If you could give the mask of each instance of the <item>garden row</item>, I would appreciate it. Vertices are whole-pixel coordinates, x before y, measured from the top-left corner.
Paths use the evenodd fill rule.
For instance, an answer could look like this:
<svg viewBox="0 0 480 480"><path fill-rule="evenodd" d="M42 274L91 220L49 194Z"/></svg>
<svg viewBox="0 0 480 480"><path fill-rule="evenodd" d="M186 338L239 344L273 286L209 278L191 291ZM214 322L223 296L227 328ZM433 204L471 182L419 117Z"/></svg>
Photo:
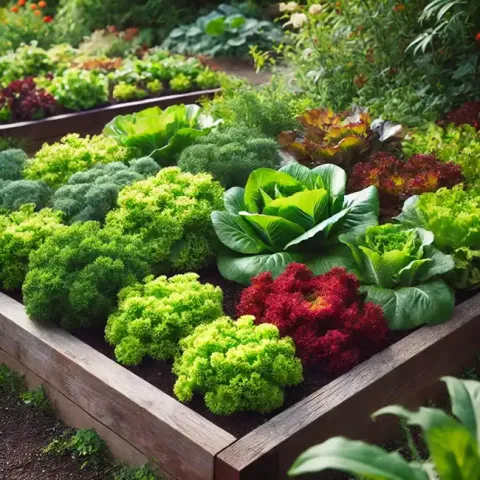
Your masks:
<svg viewBox="0 0 480 480"><path fill-rule="evenodd" d="M0 313L0 348L10 357L38 375L114 432L134 439L139 425L121 434L118 415L111 404L112 395L121 395L126 410L149 412L144 418L166 435L163 441L143 435L134 446L145 455L154 456L162 469L177 478L207 478L213 475L213 458L223 450L215 467L226 478L252 474L251 468L274 468L281 474L305 443L336 431L322 422L322 433L312 433L314 424L343 416L350 400L360 402L351 430L362 432L365 415L396 394L411 400L431 386L433 374L452 373L476 352L477 296L455 307L479 288L479 233L478 148L478 104L469 104L447 115L446 126L431 124L419 131L375 119L362 110L336 114L328 109L308 109L309 100L289 93L271 95L269 86L258 92L244 86L231 97L217 98L201 107L181 105L116 117L95 137L66 136L60 143L45 146L30 160L20 149L0 152L0 225L0 281L2 290L23 296L27 318L20 305L4 296ZM54 323L118 361L193 409L187 409L61 330L50 330ZM462 342L462 354L443 354L451 342ZM105 411L88 400L91 394L106 406ZM36 367L36 354L48 359L43 367ZM407 334L421 325L441 324L451 322ZM176 417L186 416L186 428L177 424ZM312 415L305 428L298 418ZM328 397L332 408L318 407ZM196 455L186 457L193 441ZM276 424L282 432L270 436ZM155 383L159 372L166 382ZM92 361L99 367L88 373ZM291 408L273 417L283 407Z"/></svg>

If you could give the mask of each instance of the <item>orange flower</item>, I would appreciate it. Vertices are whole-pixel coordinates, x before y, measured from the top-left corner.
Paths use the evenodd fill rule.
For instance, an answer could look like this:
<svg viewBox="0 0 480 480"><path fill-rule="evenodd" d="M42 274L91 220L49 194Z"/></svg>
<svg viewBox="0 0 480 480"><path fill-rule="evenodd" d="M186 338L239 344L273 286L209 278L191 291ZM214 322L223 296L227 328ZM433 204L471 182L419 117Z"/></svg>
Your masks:
<svg viewBox="0 0 480 480"><path fill-rule="evenodd" d="M40 0L42 1L38 2L38 6L39 8L43 8L47 6L47 4L44 0Z"/></svg>
<svg viewBox="0 0 480 480"><path fill-rule="evenodd" d="M35 16L39 17L43 14L42 13L41 11L37 9L38 10L34 10L33 13Z"/></svg>
<svg viewBox="0 0 480 480"><path fill-rule="evenodd" d="M397 4L394 8L393 6L393 11L397 13L402 12L405 10L405 4L401 3L399 4Z"/></svg>
<svg viewBox="0 0 480 480"><path fill-rule="evenodd" d="M26 0L18 0L17 5L20 6L24 6L26 2Z"/></svg>
<svg viewBox="0 0 480 480"><path fill-rule="evenodd" d="M35 3L31 3L33 4L30 4L30 8L32 11L37 9L37 5Z"/></svg>
<svg viewBox="0 0 480 480"><path fill-rule="evenodd" d="M53 17L49 16L45 16L43 19L44 24L45 23L49 23L53 21Z"/></svg>
<svg viewBox="0 0 480 480"><path fill-rule="evenodd" d="M18 7L14 6L15 7L11 7L10 10L10 11L14 13L18 13Z"/></svg>

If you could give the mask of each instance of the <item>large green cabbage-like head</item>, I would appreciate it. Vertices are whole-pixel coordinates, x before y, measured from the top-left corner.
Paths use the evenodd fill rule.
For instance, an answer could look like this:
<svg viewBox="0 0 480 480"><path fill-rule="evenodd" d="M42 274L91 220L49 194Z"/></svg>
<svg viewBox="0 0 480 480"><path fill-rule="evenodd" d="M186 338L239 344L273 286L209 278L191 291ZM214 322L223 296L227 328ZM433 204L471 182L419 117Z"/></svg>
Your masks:
<svg viewBox="0 0 480 480"><path fill-rule="evenodd" d="M367 295L367 300L379 304L382 308L391 328L412 328L423 323L439 323L450 318L454 305L454 296L446 284L437 277L451 271L454 267L453 258L434 248L434 236L432 232L419 228L406 229L403 225L387 224L368 228L364 235L344 234L339 239L349 247L355 261L357 273Z"/></svg>
<svg viewBox="0 0 480 480"><path fill-rule="evenodd" d="M347 232L362 234L367 227L378 223L378 195L375 186L350 195L345 195L346 172L336 165L323 165L312 170L296 163L292 163L278 170L263 168L255 170L249 177L245 188L234 187L225 193L225 211L213 212L212 219L217 235L227 249L219 254L218 263L221 274L227 279L247 284L252 277L266 271L271 271L274 277L280 275L288 264L293 262L306 263L315 274L324 273L335 265L345 265L345 257L336 250L326 250L330 246L338 242L338 235Z"/></svg>
<svg viewBox="0 0 480 480"><path fill-rule="evenodd" d="M210 118L201 115L201 108L196 105L182 105L169 106L166 110L155 107L131 114L116 117L106 125L103 131L104 135L113 138L120 145L137 149L138 156L150 156L163 166L175 164L176 156L185 148L193 143L196 138L209 132L213 122Z"/></svg>

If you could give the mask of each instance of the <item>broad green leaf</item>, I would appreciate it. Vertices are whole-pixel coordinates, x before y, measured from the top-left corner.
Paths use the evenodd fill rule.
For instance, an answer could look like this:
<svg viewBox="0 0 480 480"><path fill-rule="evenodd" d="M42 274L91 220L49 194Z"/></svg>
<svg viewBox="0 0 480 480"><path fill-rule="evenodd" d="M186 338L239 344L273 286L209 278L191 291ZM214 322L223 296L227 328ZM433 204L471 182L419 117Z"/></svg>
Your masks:
<svg viewBox="0 0 480 480"><path fill-rule="evenodd" d="M322 188L326 188L319 173L315 172L315 169L310 169L307 167L296 162L293 162L286 165L278 170L282 172L290 175L310 190L318 189Z"/></svg>
<svg viewBox="0 0 480 480"><path fill-rule="evenodd" d="M225 16L221 16L211 20L206 26L205 29L205 33L212 36L217 36L222 35L225 31Z"/></svg>
<svg viewBox="0 0 480 480"><path fill-rule="evenodd" d="M417 209L417 205L420 197L416 195L407 199L404 203L401 214L393 218L398 221L404 225L410 227L422 227L423 223L421 218Z"/></svg>
<svg viewBox="0 0 480 480"><path fill-rule="evenodd" d="M343 208L348 210L348 215L344 218L339 226L339 230L335 229L335 233L339 235L343 233L353 232L357 235L362 235L368 227L378 225L379 204L378 192L375 186L370 186L365 189L355 193L351 194L345 196L344 201Z"/></svg>
<svg viewBox="0 0 480 480"><path fill-rule="evenodd" d="M233 187L225 192L224 196L224 200L225 208L227 212L234 215L238 215L238 212L245 210L244 197L245 189L240 187Z"/></svg>
<svg viewBox="0 0 480 480"><path fill-rule="evenodd" d="M355 263L350 251L346 245L341 244L319 249L316 255L313 254L308 260L307 265L315 275L321 275L329 272L332 268L337 267L344 268L351 272L355 272Z"/></svg>
<svg viewBox="0 0 480 480"><path fill-rule="evenodd" d="M436 324L448 321L452 316L455 304L455 297L453 291L441 280L432 280L416 286L391 289L384 288L372 285L363 286L362 290L368 294L366 299L381 306L391 329L409 329L417 327L423 324Z"/></svg>
<svg viewBox="0 0 480 480"><path fill-rule="evenodd" d="M332 198L332 213L335 213L342 209L343 205L347 180L347 176L345 171L337 165L329 164L324 164L313 169L312 171L319 174L327 191L328 191Z"/></svg>
<svg viewBox="0 0 480 480"><path fill-rule="evenodd" d="M286 245L292 240L303 234L305 230L299 225L281 217L258 214L254 214L247 212L239 212L240 216L254 227L256 232L276 251L284 250Z"/></svg>
<svg viewBox="0 0 480 480"><path fill-rule="evenodd" d="M288 472L290 476L295 476L321 472L328 469L335 469L355 475L359 475L366 479L389 480L428 480L428 476L418 464L410 464L401 456L397 452L389 453L377 446L367 444L363 442L350 440L342 437L334 437L323 443L307 450L298 458Z"/></svg>
<svg viewBox="0 0 480 480"><path fill-rule="evenodd" d="M463 380L452 377L443 377L442 379L447 385L451 401L452 409L453 413L470 432L477 442L477 445L480 445L480 431L479 427L480 417L480 382L471 380Z"/></svg>
<svg viewBox="0 0 480 480"><path fill-rule="evenodd" d="M381 255L359 244L358 248L363 256L362 281L367 284L371 284L386 288L393 288L396 284L396 278L397 272L401 269L402 265L409 261L409 257L399 250L394 250Z"/></svg>
<svg viewBox="0 0 480 480"><path fill-rule="evenodd" d="M229 248L237 252L245 254L255 254L272 251L255 232L253 228L240 216L221 211L216 211L211 214L213 226L217 235L221 242Z"/></svg>
<svg viewBox="0 0 480 480"><path fill-rule="evenodd" d="M422 407L416 413L399 406L388 406L373 414L377 416L387 414L393 414L405 420L410 425L420 426L424 433L424 438L428 447L431 459L441 480L480 480L480 458L478 454L478 447L475 439L467 428L441 410Z"/></svg>
<svg viewBox="0 0 480 480"><path fill-rule="evenodd" d="M443 253L436 249L433 249L430 258L414 261L399 272L398 279L401 286L410 286L416 284L421 284L434 277L442 275L450 271L456 266L452 256Z"/></svg>
<svg viewBox="0 0 480 480"><path fill-rule="evenodd" d="M312 228L320 221L328 215L328 205L329 197L326 190L322 189L318 190L307 190L296 193L288 197L278 198L269 203L262 212L266 215L280 216L301 226L306 230Z"/></svg>
<svg viewBox="0 0 480 480"><path fill-rule="evenodd" d="M246 210L251 213L262 213L264 206L261 190L267 193L271 197L276 188L284 187L289 190L290 194L303 190L302 186L299 182L289 175L285 173L271 169L265 168L260 168L251 173L248 179L245 189L245 199Z"/></svg>
<svg viewBox="0 0 480 480"><path fill-rule="evenodd" d="M350 210L347 208L328 218L317 225L288 243L285 247L285 250L295 247L304 242L310 242L302 247L306 249L312 249L324 244L326 240L329 236L330 232L339 221L346 217Z"/></svg>
<svg viewBox="0 0 480 480"><path fill-rule="evenodd" d="M279 276L289 264L295 262L302 263L306 263L307 259L303 254L294 254L286 252L245 256L231 252L221 252L217 258L217 266L222 276L227 279L238 283L246 285L250 284L250 280L261 273L269 271L274 278Z"/></svg>

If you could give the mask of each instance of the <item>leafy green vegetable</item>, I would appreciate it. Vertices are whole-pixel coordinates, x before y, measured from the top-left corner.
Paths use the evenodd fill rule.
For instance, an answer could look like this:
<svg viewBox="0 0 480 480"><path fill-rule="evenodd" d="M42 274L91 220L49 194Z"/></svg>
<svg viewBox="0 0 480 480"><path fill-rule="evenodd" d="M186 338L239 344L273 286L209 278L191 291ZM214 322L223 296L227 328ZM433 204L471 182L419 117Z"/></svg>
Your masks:
<svg viewBox="0 0 480 480"><path fill-rule="evenodd" d="M134 85L130 85L124 82L119 82L113 89L112 95L114 99L121 101L125 101L142 99L148 96L148 92L143 89Z"/></svg>
<svg viewBox="0 0 480 480"><path fill-rule="evenodd" d="M37 211L45 207L49 201L52 194L52 191L45 182L41 181L26 180L4 181L0 180L0 208L12 211L18 210L22 205L29 204L34 204Z"/></svg>
<svg viewBox="0 0 480 480"><path fill-rule="evenodd" d="M26 162L28 158L27 154L23 150L11 148L0 152L0 180L19 180L23 178L23 171L25 167Z"/></svg>
<svg viewBox="0 0 480 480"><path fill-rule="evenodd" d="M337 266L349 266L348 261L337 249L326 249L337 242L340 234L347 232L359 235L369 227L378 223L378 195L375 187L370 187L354 194L345 195L346 173L341 168L334 165L323 165L311 170L294 162L277 171L265 168L258 169L249 176L245 189L236 187L226 191L224 199L226 211L213 211L212 220L217 236L226 248L218 256L218 267L224 278L248 285L250 278L268 270L275 277L280 275L288 264L293 262L304 263L317 275L328 271L332 266L329 256L340 262Z"/></svg>
<svg viewBox="0 0 480 480"><path fill-rule="evenodd" d="M270 324L254 325L254 316L244 316L235 321L226 316L209 323L199 325L192 334L179 342L182 352L176 359L173 370L178 378L174 387L174 393L181 402L189 402L196 391L204 395L206 405L214 414L227 415L240 411L258 411L262 413L268 413L282 406L284 399L283 387L299 384L303 379L301 362L295 355L295 345L290 337L280 338L278 328Z"/></svg>
<svg viewBox="0 0 480 480"><path fill-rule="evenodd" d="M0 215L0 284L4 289L9 290L20 288L27 272L29 255L34 252L56 231L62 228L61 219L61 214L45 208L39 212L35 212L35 205L23 205L19 211L4 215Z"/></svg>
<svg viewBox="0 0 480 480"><path fill-rule="evenodd" d="M379 447L356 441L349 440L341 437L336 437L309 449L299 457L289 471L289 476L295 476L319 472L329 469L339 470L355 475L360 475L366 480L382 479L387 480L427 480L431 479L448 480L480 480L479 428L478 424L480 389L480 383L472 380L461 380L451 377L444 377L451 399L453 417L438 409L421 407L416 413L399 406L389 406L375 413L374 417L387 414L392 414L402 419L409 425L420 427L429 453L429 460L422 463L415 461L409 462L396 452L388 453Z"/></svg>
<svg viewBox="0 0 480 480"><path fill-rule="evenodd" d="M446 278L452 286L458 289L467 289L478 288L480 284L480 193L479 186L465 191L460 184L450 189L442 188L433 193L427 193L409 198L405 203L402 212L397 218L404 225L424 228L434 232L434 244L443 252L453 255L455 262L455 270L449 273Z"/></svg>
<svg viewBox="0 0 480 480"><path fill-rule="evenodd" d="M109 317L106 329L106 340L115 347L116 360L125 365L138 365L146 355L158 360L172 359L178 351L178 344L181 339L192 333L197 325L210 322L223 315L222 305L223 295L221 289L209 284L201 284L198 280L199 276L193 272L168 278L164 276L156 278L152 276L146 278L142 284L135 284L122 290L119 294L119 309Z"/></svg>
<svg viewBox="0 0 480 480"><path fill-rule="evenodd" d="M130 115L118 116L105 126L103 134L115 140L119 145L135 149L139 156L150 156L163 166L174 164L176 155L180 154L182 150L194 142L196 138L209 132L208 128L212 126L212 122L201 115L201 108L196 105L174 105L162 111L159 107L153 107Z"/></svg>
<svg viewBox="0 0 480 480"><path fill-rule="evenodd" d="M349 247L356 264L357 273L367 295L367 300L380 305L392 329L404 329L413 328L423 323L432 324L447 321L452 315L455 301L454 294L444 282L435 278L450 271L454 268L453 258L433 248L434 236L432 232L420 228L406 229L401 225L386 224L381 226L369 227L363 235L357 236L351 233L342 235L339 240Z"/></svg>

